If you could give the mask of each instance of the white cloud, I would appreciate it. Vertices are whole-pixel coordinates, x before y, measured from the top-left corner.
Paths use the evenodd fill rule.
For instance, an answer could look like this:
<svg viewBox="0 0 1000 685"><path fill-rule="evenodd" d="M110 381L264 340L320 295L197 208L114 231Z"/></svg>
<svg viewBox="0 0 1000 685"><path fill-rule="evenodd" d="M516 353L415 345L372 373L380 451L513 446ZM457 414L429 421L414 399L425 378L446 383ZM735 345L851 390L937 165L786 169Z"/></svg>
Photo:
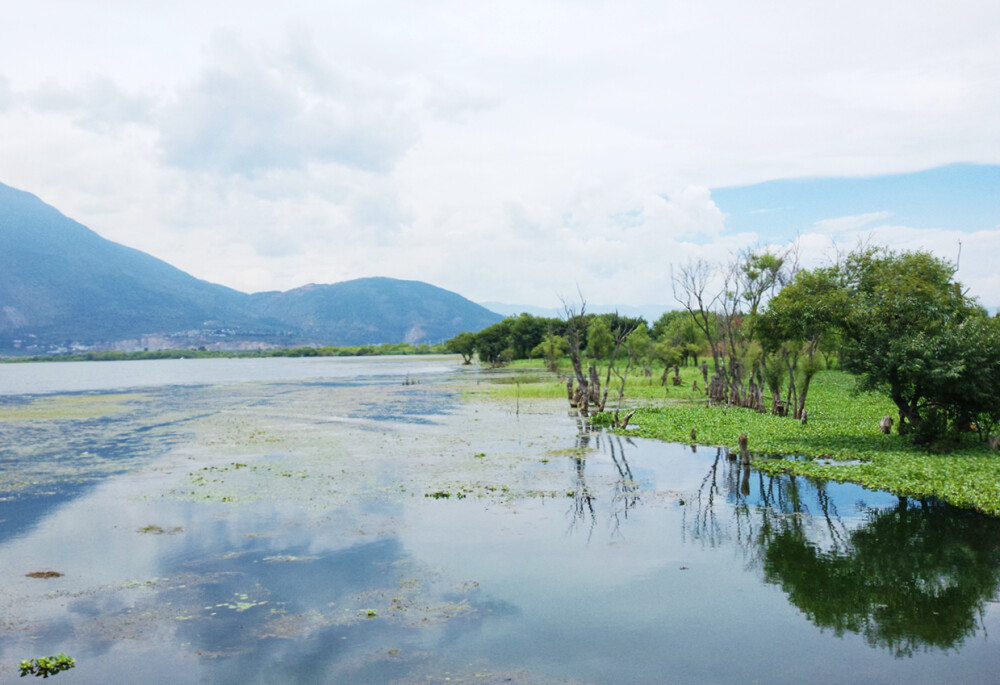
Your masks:
<svg viewBox="0 0 1000 685"><path fill-rule="evenodd" d="M415 120L400 111L392 93L360 86L325 63L319 52L301 40L295 41L290 54L276 55L254 51L233 37L220 36L212 43L211 63L194 82L180 89L175 100L163 108L160 121L161 145L166 162L184 169L248 175L276 169L304 169L311 163L334 163L363 171L387 173L418 136Z"/></svg>
<svg viewBox="0 0 1000 685"><path fill-rule="evenodd" d="M889 212L881 211L821 220L814 223L813 229L822 234L837 235L856 231L875 222L888 218L891 214Z"/></svg>
<svg viewBox="0 0 1000 685"><path fill-rule="evenodd" d="M32 108L41 112L64 112L74 117L74 123L84 129L97 133L116 133L123 125L148 123L154 104L153 100L146 96L126 93L108 78L98 78L75 90L68 89L49 81L27 96Z"/></svg>
<svg viewBox="0 0 1000 685"><path fill-rule="evenodd" d="M577 282L593 302L669 301L669 264L701 257L718 261L758 240L754 234L731 235L707 188L802 176L865 175L920 169L960 160L1000 164L998 32L1000 7L980 1L940 7L896 0L818 5L772 0L752 9L725 0L677 5L641 1L570 3L557 1L336 3L232 1L95 6L39 0L12 7L0 46L0 181L31 191L111 239L145 250L198 276L245 290L281 289L366 275L384 275L430 281L476 299L557 305L557 293L575 293ZM913 232L880 226L892 217L874 212L819 222L800 238L811 254L870 231L902 245L914 243ZM962 277L984 289L993 245L990 233L963 241ZM924 240L951 255L958 235L923 235ZM127 30L108 30L110 11Z"/></svg>
<svg viewBox="0 0 1000 685"><path fill-rule="evenodd" d="M9 108L13 103L14 99L12 91L11 91L9 79L8 79L0 73L0 112L2 112Z"/></svg>

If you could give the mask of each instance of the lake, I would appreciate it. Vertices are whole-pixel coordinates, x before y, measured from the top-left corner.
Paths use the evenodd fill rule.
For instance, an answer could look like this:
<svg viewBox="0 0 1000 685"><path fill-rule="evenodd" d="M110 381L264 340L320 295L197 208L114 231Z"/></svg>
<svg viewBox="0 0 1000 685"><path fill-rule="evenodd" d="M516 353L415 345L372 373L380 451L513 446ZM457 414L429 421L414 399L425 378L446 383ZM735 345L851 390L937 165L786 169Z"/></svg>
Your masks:
<svg viewBox="0 0 1000 685"><path fill-rule="evenodd" d="M76 668L53 676L66 683L803 683L994 683L999 666L1000 521L933 502L909 501L856 486L764 475L727 460L719 450L638 439L589 429L558 400L489 399L483 391L498 375L444 358L225 359L0 365L0 682L18 677L18 661L63 652L76 659ZM62 576L28 577L47 570Z"/></svg>

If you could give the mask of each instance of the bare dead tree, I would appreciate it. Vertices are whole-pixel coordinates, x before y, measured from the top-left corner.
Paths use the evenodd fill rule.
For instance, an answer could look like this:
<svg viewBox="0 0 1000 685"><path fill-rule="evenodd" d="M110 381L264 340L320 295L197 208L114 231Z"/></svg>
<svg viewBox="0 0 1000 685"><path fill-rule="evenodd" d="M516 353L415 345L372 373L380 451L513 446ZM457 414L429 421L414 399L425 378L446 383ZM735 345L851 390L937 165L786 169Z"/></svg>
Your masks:
<svg viewBox="0 0 1000 685"><path fill-rule="evenodd" d="M713 310L721 293L709 294L708 289L716 273L716 268L704 260L689 261L676 269L671 264L671 280L674 299L688 312L695 324L706 337L713 359L715 374L722 375L722 366L713 323Z"/></svg>
<svg viewBox="0 0 1000 685"><path fill-rule="evenodd" d="M584 372L581 357L581 348L584 343L586 332L586 321L585 317L586 301L578 288L578 294L580 298L580 306L578 312L575 305L569 303L564 299L560 297L563 307L563 314L566 321L566 336L571 360L578 387L575 393L571 393L570 406L574 408L579 408L580 414L587 415L589 411L589 403L590 395L588 378Z"/></svg>

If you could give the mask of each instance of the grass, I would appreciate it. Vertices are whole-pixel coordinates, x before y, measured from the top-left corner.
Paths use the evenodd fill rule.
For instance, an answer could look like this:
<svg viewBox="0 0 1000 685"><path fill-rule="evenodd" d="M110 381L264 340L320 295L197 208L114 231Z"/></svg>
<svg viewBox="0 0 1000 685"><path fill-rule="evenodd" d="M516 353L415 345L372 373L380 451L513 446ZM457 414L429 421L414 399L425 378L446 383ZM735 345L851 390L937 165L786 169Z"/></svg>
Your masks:
<svg viewBox="0 0 1000 685"><path fill-rule="evenodd" d="M913 445L908 437L880 433L879 422L883 416L897 417L896 408L888 398L879 394L854 392L854 377L840 371L822 371L814 378L807 404L808 424L786 417L777 417L748 410L706 406L701 374L694 366L681 368L681 386L660 385L661 368L654 368L652 376L646 379L641 372L630 374L626 388L626 405L640 407L632 419L629 434L688 444L694 428L698 444L727 446L736 451L739 433L747 434L755 468L770 474L786 473L855 483L913 498L935 497L959 507L975 509L993 515L1000 515L1000 456L970 434L941 454ZM480 388L491 398L566 398L565 380L545 371L543 362L525 359L490 373ZM613 375L607 407L612 410L617 399L617 381ZM568 361L563 359L558 370L564 377L573 374ZM699 390L692 390L692 381L697 381Z"/></svg>
<svg viewBox="0 0 1000 685"><path fill-rule="evenodd" d="M518 360L498 369L485 371L486 381L481 389L489 397L496 399L515 398L566 398L565 379L574 374L567 358L559 363L557 373L548 372L542 360ZM700 389L704 385L700 372L691 367L681 369L682 386L660 385L660 378L663 368L659 366L653 368L651 377L645 377L641 369L631 371L626 386L625 401L633 406L639 401L646 403L668 400L687 400L703 398L702 391L691 391L691 383L696 380ZM612 409L617 400L619 381L612 373L608 398L608 407ZM602 368L600 375L602 386L606 377L606 368Z"/></svg>
<svg viewBox="0 0 1000 685"><path fill-rule="evenodd" d="M629 433L676 442L689 442L691 430L695 428L698 444L721 445L736 449L739 433L747 434L755 468L771 474L787 473L857 483L870 488L887 490L901 496L920 498L936 497L959 507L976 509L994 515L1000 515L1000 457L969 434L945 454L912 445L908 437L881 434L878 427L881 416L897 416L893 403L879 394L855 394L853 378L844 372L824 371L815 377L807 405L808 423L747 410L705 406L704 402L689 402L663 408L640 409L632 420L636 428Z"/></svg>

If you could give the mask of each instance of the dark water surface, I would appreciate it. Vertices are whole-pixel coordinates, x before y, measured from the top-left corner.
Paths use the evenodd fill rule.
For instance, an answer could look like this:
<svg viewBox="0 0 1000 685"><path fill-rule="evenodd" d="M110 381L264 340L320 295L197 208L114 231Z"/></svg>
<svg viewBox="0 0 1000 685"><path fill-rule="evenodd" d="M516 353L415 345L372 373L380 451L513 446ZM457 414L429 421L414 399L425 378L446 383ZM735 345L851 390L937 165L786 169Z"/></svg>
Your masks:
<svg viewBox="0 0 1000 685"><path fill-rule="evenodd" d="M0 367L0 635L0 683L15 679L19 660L64 652L78 660L57 682L244 683L625 683L868 683L995 682L1000 663L997 587L1000 582L1000 521L932 502L914 502L853 486L765 476L730 462L715 450L589 432L558 401L486 400L479 392L489 377L446 360L324 360L266 360L235 375L229 360L188 360L176 376L140 362L20 365L15 379ZM39 580L24 574L49 569L65 575ZM43 374L36 384L23 368Z"/></svg>

